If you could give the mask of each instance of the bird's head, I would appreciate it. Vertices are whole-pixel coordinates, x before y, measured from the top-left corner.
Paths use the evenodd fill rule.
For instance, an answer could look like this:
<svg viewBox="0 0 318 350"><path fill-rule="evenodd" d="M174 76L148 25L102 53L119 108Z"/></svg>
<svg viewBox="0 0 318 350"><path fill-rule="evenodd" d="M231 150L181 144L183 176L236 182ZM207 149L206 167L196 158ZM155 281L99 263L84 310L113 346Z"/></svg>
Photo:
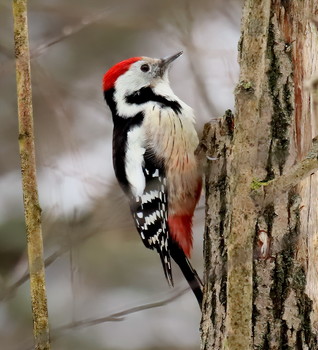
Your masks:
<svg viewBox="0 0 318 350"><path fill-rule="evenodd" d="M144 87L154 87L161 82L168 83L168 68L173 61L179 57L182 53L182 51L169 57L161 59L157 59L146 57L135 57L119 62L107 71L103 79L103 88L104 92L111 89L122 90L126 95L139 90Z"/></svg>

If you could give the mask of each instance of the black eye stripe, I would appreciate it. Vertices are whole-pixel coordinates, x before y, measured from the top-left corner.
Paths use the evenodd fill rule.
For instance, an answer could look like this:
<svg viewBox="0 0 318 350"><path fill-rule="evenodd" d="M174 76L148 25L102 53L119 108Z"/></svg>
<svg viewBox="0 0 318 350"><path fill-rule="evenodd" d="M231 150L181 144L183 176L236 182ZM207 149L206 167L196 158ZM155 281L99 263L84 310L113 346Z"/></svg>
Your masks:
<svg viewBox="0 0 318 350"><path fill-rule="evenodd" d="M142 65L141 65L140 69L142 70L140 71L147 72L151 69L150 68L148 64L144 64Z"/></svg>

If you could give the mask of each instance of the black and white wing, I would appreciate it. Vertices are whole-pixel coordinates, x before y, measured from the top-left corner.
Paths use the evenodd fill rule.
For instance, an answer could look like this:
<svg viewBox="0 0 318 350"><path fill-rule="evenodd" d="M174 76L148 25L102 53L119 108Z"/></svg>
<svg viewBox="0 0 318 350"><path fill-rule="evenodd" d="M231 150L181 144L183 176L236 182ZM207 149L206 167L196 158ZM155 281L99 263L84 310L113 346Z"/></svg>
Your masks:
<svg viewBox="0 0 318 350"><path fill-rule="evenodd" d="M135 224L142 240L144 244L147 248L154 249L159 253L166 278L170 286L173 286L171 266L171 261L169 247L168 209L167 192L167 186L164 167L160 161L156 160L151 151L146 150L143 157L142 170L145 181L145 186L142 194L136 196L131 193L130 205Z"/></svg>

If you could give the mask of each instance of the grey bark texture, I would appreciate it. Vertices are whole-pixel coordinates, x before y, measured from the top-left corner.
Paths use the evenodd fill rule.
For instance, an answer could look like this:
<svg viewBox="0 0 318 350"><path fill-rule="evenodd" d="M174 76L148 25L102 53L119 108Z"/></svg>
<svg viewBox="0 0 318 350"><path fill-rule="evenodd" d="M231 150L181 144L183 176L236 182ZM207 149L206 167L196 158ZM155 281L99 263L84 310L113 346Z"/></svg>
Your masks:
<svg viewBox="0 0 318 350"><path fill-rule="evenodd" d="M318 17L318 2L314 0L293 1L273 0L245 0L242 22L242 34L239 46L240 77L236 92L235 117L228 111L218 123L210 123L205 126L201 147L206 156L206 225L204 251L205 264L203 313L201 327L202 349L248 350L252 349L313 350L318 349L318 189L317 140L312 141L318 134L317 96L318 40L316 24L311 20Z"/></svg>

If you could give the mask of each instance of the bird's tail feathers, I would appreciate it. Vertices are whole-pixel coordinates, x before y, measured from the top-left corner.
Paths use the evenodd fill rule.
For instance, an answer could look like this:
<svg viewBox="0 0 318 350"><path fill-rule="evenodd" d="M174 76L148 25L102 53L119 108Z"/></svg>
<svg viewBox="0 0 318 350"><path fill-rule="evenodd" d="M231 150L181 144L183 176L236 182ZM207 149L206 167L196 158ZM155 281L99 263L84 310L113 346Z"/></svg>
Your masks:
<svg viewBox="0 0 318 350"><path fill-rule="evenodd" d="M188 259L182 250L177 244L173 244L173 245L170 252L172 257L178 265L192 290L199 304L200 308L202 307L203 294L202 290L203 284L200 278Z"/></svg>
<svg viewBox="0 0 318 350"><path fill-rule="evenodd" d="M163 254L165 253L159 249L158 252L160 256L164 272L165 276L170 287L173 287L174 285L172 273L171 264L171 260L170 255Z"/></svg>

